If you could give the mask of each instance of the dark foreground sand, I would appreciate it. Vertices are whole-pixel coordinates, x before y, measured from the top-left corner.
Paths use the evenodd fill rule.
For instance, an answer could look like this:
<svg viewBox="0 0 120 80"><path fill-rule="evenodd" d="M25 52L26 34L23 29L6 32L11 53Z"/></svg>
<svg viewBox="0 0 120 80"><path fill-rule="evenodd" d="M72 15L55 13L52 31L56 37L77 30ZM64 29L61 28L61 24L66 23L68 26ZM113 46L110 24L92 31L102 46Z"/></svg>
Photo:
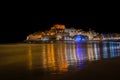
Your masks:
<svg viewBox="0 0 120 80"><path fill-rule="evenodd" d="M17 65L17 64L13 66L6 66L10 68L7 71L7 68L0 71L0 80L120 80L120 58L113 58L115 59L111 59L103 60L95 61L88 63L88 65L83 69L77 72L70 73L62 75L63 74L59 75L51 75L50 73L50 76L47 72L47 75L43 75L46 74L41 71L41 73L39 70L35 70L32 72L30 72L26 70L20 68L19 70L18 68L16 69L12 67L21 67Z"/></svg>
<svg viewBox="0 0 120 80"><path fill-rule="evenodd" d="M111 59L96 61L92 62L82 70L78 72L68 75L65 76L64 79L60 79L63 80L120 80L120 57L118 58Z"/></svg>
<svg viewBox="0 0 120 80"><path fill-rule="evenodd" d="M41 78L37 77L39 78L35 77L34 77L29 80L120 80L120 57L118 58L111 59L107 60L109 59L105 60L95 61L90 63L82 70L78 72L69 73L65 75L64 75L61 77L60 75L56 76L50 76L52 75L44 76Z"/></svg>
<svg viewBox="0 0 120 80"><path fill-rule="evenodd" d="M81 71L68 74L61 77L62 76L58 77L60 76L52 76L44 77L44 79L42 80L120 80L120 57L118 58L111 59L96 61L92 62L88 64L88 66L82 70ZM39 80L38 78L37 80Z"/></svg>
<svg viewBox="0 0 120 80"><path fill-rule="evenodd" d="M69 73L65 75L61 76L62 75L55 76L51 75L53 76L49 75L43 75L42 71L41 73L41 77L40 75L40 72L38 72L39 74L37 74L37 69L34 75L34 72L33 74L29 74L29 75L26 73L30 73L28 71L24 72L26 71L21 69L21 67L19 73L17 69L19 68L15 69L9 70L6 70L0 71L1 75L0 73L0 80L120 80L120 57L118 58L116 58L108 60L108 59L106 60L94 61L88 64L85 68L78 72ZM11 66L10 68L12 68Z"/></svg>

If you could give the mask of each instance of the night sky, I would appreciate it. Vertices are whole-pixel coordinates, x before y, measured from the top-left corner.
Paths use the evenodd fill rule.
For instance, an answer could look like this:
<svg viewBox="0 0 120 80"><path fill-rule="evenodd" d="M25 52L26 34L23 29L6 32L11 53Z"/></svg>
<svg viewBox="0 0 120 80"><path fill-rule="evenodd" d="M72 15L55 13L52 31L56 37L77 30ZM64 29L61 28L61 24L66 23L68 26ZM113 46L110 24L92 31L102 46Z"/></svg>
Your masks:
<svg viewBox="0 0 120 80"><path fill-rule="evenodd" d="M35 10L33 9L28 11L24 10L24 11L22 10L18 11L20 10L14 11L15 10L4 12L7 14L2 15L1 22L0 37L0 43L8 43L21 42L25 40L27 35L28 35L37 31L43 31L48 30L55 24L63 24L68 28L73 27L78 29L82 29L85 31L89 30L89 27L97 32L102 33L120 33L120 30L118 29L120 25L119 22L119 18L120 18L118 13L114 11L114 13L111 13L111 10L108 11L104 10L91 9L79 10L70 9L68 10L63 9L65 10L57 9L59 10L54 9L54 10L45 9L41 10L43 9Z"/></svg>

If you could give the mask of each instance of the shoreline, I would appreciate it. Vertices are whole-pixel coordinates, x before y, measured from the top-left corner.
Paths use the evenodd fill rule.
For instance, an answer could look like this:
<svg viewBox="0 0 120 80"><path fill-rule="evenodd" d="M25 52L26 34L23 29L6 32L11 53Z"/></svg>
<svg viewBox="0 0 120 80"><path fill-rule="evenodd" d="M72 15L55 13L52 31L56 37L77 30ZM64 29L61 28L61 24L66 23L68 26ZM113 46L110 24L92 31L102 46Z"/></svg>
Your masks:
<svg viewBox="0 0 120 80"><path fill-rule="evenodd" d="M44 40L46 41L38 40L39 41L31 40L24 40L23 43L43 43L47 42L45 43L54 42L110 42L108 41L116 42L120 42L120 40L90 40L80 41L68 40Z"/></svg>

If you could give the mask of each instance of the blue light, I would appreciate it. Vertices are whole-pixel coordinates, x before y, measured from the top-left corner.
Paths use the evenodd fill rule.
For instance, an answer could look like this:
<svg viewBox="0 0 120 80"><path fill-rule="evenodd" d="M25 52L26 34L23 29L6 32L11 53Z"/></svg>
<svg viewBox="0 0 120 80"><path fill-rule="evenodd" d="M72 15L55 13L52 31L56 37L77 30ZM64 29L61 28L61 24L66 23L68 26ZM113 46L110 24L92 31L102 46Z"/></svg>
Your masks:
<svg viewBox="0 0 120 80"><path fill-rule="evenodd" d="M84 36L78 35L76 36L75 37L75 41L81 41L86 40L82 37Z"/></svg>

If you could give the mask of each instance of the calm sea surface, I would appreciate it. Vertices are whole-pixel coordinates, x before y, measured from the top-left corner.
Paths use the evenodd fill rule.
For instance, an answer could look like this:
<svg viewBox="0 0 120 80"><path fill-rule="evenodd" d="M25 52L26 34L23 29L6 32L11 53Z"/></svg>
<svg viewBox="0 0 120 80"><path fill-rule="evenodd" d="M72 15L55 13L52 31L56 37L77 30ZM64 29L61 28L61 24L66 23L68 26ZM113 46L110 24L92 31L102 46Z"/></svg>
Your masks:
<svg viewBox="0 0 120 80"><path fill-rule="evenodd" d="M98 61L115 58L120 56L120 42L58 42L54 43L50 43L32 44L1 44L0 47L0 80L64 80L64 77L70 74L74 74L75 72L79 72L85 69L91 62Z"/></svg>

